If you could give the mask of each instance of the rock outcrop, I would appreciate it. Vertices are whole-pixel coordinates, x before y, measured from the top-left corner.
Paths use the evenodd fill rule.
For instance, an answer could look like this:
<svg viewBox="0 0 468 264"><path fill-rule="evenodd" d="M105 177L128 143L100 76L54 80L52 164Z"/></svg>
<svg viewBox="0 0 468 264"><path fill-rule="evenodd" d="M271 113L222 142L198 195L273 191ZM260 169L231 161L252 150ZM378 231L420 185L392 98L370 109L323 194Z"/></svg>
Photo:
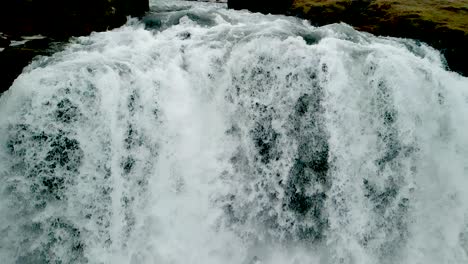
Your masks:
<svg viewBox="0 0 468 264"><path fill-rule="evenodd" d="M427 43L440 51L445 57L451 70L458 72L463 75L468 76L468 33L468 0L456 0L452 1L442 0L295 0L287 7L281 7L285 10L278 13L297 16L311 21L313 25L319 26L334 23L344 22L351 25L357 29L378 35L399 37L416 39ZM254 1L240 0L229 0L229 5L236 9L248 9L254 12L272 13L268 9L275 4L264 3L264 7L251 6Z"/></svg>
<svg viewBox="0 0 468 264"><path fill-rule="evenodd" d="M139 16L144 14L149 8L149 4L148 0L8 0L1 4L0 13L0 32L14 36L20 34L24 35L37 34L41 34L53 37L65 38L71 36L86 35L93 31L100 31L121 26L126 20L126 16Z"/></svg>
<svg viewBox="0 0 468 264"><path fill-rule="evenodd" d="M138 17L144 15L149 9L149 0L8 0L0 5L0 69L1 73L0 86L0 94L8 89L16 78L35 56L52 54L57 48L51 47L51 43L60 42L65 42L69 37L87 35L94 31L102 31L121 26L126 22L128 16ZM36 40L26 41L22 36L38 35L46 36ZM10 45L13 39L18 45Z"/></svg>
<svg viewBox="0 0 468 264"><path fill-rule="evenodd" d="M24 67L28 65L34 57L51 55L60 49L59 45L55 46L53 40L46 38L38 39L32 40L20 45L6 47L0 54L0 69L1 73L0 84L0 95L11 86L12 82L22 73Z"/></svg>

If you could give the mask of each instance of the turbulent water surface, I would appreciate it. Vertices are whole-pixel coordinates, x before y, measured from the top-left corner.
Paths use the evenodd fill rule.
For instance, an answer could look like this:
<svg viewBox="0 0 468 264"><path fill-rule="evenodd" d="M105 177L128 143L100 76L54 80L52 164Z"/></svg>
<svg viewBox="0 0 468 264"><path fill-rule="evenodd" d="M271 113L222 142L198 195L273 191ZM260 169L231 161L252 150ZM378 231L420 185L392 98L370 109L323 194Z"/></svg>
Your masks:
<svg viewBox="0 0 468 264"><path fill-rule="evenodd" d="M0 99L0 258L2 263L92 263L255 264L260 263L433 264L468 263L468 79L447 71L439 53L427 46L411 40L380 38L357 31L342 23L316 28L299 19L226 10L224 4L171 1L154 1L151 13L141 21L131 21L122 28L73 40L61 53L34 61Z"/></svg>

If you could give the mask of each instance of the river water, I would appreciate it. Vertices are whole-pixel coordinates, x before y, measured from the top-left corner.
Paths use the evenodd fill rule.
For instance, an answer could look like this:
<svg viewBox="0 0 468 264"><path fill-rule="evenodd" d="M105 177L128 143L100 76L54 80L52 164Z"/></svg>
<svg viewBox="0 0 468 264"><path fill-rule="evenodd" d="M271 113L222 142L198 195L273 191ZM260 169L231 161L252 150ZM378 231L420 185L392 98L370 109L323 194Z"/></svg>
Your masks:
<svg viewBox="0 0 468 264"><path fill-rule="evenodd" d="M317 28L296 18L227 10L225 4L161 0L154 0L151 13L140 21L132 20L119 29L74 39L61 52L35 60L0 99L0 258L3 263L45 263L280 264L318 263L323 264L468 263L468 79L446 69L438 51L412 40L384 38L356 31L346 24L335 24Z"/></svg>

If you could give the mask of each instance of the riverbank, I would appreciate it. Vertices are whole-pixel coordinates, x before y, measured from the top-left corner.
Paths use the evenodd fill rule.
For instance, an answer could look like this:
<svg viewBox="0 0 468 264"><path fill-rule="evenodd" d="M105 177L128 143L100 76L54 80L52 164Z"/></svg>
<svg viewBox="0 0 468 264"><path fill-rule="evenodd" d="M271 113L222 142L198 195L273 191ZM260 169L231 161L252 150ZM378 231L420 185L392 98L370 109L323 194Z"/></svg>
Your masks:
<svg viewBox="0 0 468 264"><path fill-rule="evenodd" d="M230 0L235 4L235 9L249 9L253 11L267 13L280 13L308 19L314 25L319 26L334 23L344 22L351 25L357 29L378 35L417 39L427 43L440 51L445 57L450 69L468 77L468 65L466 61L468 57L468 12L468 0L447 1L443 0L374 0L370 1L334 0L294 0L291 5L280 10L266 6L262 8L251 8L248 4L242 5L246 1Z"/></svg>
<svg viewBox="0 0 468 264"><path fill-rule="evenodd" d="M0 69L2 76L0 83L0 94L9 88L12 83L16 78L35 56L42 55L49 55L57 49L56 43L67 42L70 37L88 35L94 31L103 31L122 26L127 20L127 16L138 17L144 15L149 9L149 0L70 0L65 1L57 0L17 0L15 1L7 1L0 5Z"/></svg>

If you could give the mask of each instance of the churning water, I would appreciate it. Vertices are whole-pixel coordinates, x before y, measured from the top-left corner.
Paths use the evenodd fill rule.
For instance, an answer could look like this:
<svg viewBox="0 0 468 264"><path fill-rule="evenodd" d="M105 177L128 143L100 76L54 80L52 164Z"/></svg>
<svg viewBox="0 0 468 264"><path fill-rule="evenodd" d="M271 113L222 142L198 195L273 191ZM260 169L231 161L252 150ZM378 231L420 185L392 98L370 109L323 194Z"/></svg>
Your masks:
<svg viewBox="0 0 468 264"><path fill-rule="evenodd" d="M342 23L316 28L299 19L226 10L223 4L170 1L156 1L152 11L143 21L132 21L119 29L76 39L62 52L34 61L0 99L0 258L2 263L51 263L274 264L322 264L468 263L468 79L446 70L438 52L412 40L381 38L357 31Z"/></svg>

